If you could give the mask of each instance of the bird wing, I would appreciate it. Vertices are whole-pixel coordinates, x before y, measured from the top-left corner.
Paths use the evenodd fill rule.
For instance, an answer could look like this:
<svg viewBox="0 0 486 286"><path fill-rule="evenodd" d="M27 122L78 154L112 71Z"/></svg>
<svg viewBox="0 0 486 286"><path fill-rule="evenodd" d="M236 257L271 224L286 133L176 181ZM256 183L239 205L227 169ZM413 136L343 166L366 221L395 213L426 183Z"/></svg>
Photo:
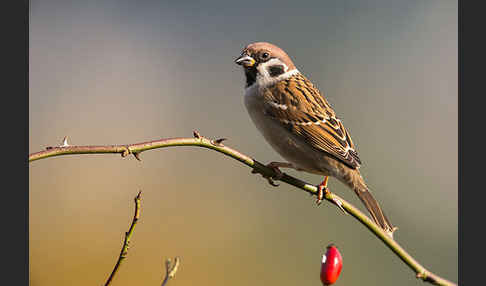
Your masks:
<svg viewBox="0 0 486 286"><path fill-rule="evenodd" d="M265 115L269 116L279 122L285 128L292 133L310 144L314 148L327 154L337 159L353 169L358 168L361 163L350 136L340 120L336 118L335 113L316 87L306 78L302 74L297 74L266 89L264 93L264 109Z"/></svg>

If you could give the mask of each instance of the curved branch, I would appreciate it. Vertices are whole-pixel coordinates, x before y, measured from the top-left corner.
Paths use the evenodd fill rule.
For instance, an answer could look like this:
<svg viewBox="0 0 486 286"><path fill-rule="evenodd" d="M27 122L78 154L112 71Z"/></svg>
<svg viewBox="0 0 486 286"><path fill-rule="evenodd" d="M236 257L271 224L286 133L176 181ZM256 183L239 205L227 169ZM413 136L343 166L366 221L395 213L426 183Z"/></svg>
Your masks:
<svg viewBox="0 0 486 286"><path fill-rule="evenodd" d="M48 147L46 150L35 153L29 154L29 162L50 157L63 155L86 154L98 154L117 153L125 157L131 153L140 161L139 154L145 151L161 148L180 146L196 146L211 149L237 160L254 169L254 171L261 174L266 177L273 177L277 176L275 170L253 159L252 158L222 144L223 139L213 140L208 139L202 136L196 131L194 131L194 138L171 138L139 143L124 145L88 146L70 146ZM428 270L419 263L367 216L351 204L335 194L329 193L324 197L328 202L340 201L344 210L355 218L366 227L400 258L404 263L416 273L416 277L432 284L449 286L456 285L452 282L438 276ZM283 172L279 180L296 187L313 195L317 195L318 191L316 186L307 183L291 176Z"/></svg>
<svg viewBox="0 0 486 286"><path fill-rule="evenodd" d="M134 200L135 202L135 210L133 219L128 232L125 233L125 237L124 241L119 257L113 270L110 275L105 284L105 286L109 285L112 281L120 266L122 262L126 257L128 253L129 245L131 237L134 231L134 228L140 216L140 208L141 190L137 195Z"/></svg>

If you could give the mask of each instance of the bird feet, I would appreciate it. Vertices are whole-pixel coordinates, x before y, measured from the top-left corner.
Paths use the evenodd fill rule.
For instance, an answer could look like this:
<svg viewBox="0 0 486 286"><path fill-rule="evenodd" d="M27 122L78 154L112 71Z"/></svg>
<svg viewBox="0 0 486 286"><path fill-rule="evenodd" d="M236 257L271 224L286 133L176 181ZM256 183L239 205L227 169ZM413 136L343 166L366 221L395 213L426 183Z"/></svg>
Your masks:
<svg viewBox="0 0 486 286"><path fill-rule="evenodd" d="M268 180L269 184L275 187L280 186L273 180L279 180L284 176L283 172L279 169L280 167L287 168L293 168L293 166L291 163L277 162L272 162L268 164L267 163L266 167L272 168L274 171L276 175L272 176L269 176L256 169L252 169L251 173L255 174L257 173L261 174L264 178Z"/></svg>
<svg viewBox="0 0 486 286"><path fill-rule="evenodd" d="M316 204L319 205L321 204L324 198L325 194L331 193L328 187L327 186L328 180L328 176L326 176L322 182L316 187L318 188Z"/></svg>
<svg viewBox="0 0 486 286"><path fill-rule="evenodd" d="M319 205L323 202L322 201L326 195L330 195L332 193L331 192L327 186L328 181L329 177L327 175L322 182L316 187L318 188L316 204ZM347 213L343 207L341 201L333 197L330 197L331 201L336 205L346 214L348 214Z"/></svg>

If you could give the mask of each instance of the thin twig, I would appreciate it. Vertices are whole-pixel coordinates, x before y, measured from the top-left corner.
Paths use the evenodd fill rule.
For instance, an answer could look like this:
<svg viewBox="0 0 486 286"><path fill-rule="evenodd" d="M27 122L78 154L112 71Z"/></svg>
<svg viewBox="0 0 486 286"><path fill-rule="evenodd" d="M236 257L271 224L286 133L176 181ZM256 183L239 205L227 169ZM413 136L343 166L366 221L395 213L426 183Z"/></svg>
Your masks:
<svg viewBox="0 0 486 286"><path fill-rule="evenodd" d="M136 224L139 219L140 215L140 208L141 190L137 195L134 200L135 202L135 210L131 225L130 226L129 231L125 233L125 237L123 245L118 259L114 268L105 284L105 286L109 285L113 279L117 272L121 264L126 257L128 252L130 240L134 230Z"/></svg>
<svg viewBox="0 0 486 286"><path fill-rule="evenodd" d="M259 173L267 177L276 177L277 174L273 168L268 167L252 158L222 144L206 138L202 136L196 131L194 131L194 138L171 138L133 144L123 145L91 146L83 146L51 147L46 150L35 153L29 154L29 162L50 157L63 155L86 154L95 154L118 153L125 157L130 154L139 154L150 149L180 146L194 146L206 148L214 150L235 159L252 168L254 172ZM418 278L436 285L442 285L451 286L456 284L438 276L429 271L419 263L410 255L395 241L370 219L350 203L333 193L327 193L325 199L332 203L336 201L341 202L342 208L366 227L400 258L403 262L413 270ZM317 195L318 191L317 187L286 174L282 173L279 180L305 191L313 195Z"/></svg>
<svg viewBox="0 0 486 286"><path fill-rule="evenodd" d="M174 278L177 271L179 267L180 262L180 258L179 257L175 257L173 266L170 259L167 259L165 264L166 268L166 274L161 286L165 286L168 282L170 279Z"/></svg>

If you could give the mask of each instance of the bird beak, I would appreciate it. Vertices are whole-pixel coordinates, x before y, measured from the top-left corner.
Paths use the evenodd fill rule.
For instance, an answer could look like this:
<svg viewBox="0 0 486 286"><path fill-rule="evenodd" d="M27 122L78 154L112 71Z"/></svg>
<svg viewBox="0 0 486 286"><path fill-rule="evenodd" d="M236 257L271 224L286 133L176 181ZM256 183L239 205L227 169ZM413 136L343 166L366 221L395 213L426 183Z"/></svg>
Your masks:
<svg viewBox="0 0 486 286"><path fill-rule="evenodd" d="M242 65L247 68L250 67L252 67L255 63L256 61L251 57L247 55L242 55L236 59L235 62L236 64L241 65Z"/></svg>

